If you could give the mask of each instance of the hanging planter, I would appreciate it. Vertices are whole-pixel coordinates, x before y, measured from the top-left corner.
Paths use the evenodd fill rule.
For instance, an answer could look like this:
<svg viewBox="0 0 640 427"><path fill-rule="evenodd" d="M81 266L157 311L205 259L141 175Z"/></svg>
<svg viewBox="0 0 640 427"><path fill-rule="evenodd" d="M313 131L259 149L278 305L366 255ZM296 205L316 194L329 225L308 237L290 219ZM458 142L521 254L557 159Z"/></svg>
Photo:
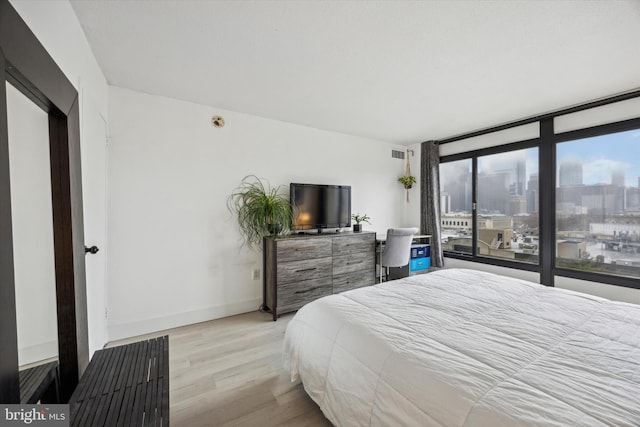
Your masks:
<svg viewBox="0 0 640 427"><path fill-rule="evenodd" d="M413 155L413 150L407 150L407 160L405 170L405 174L399 178L398 177L398 182L402 184L407 192L406 197L407 202L409 202L409 189L411 189L413 184L417 182L416 178L411 174L409 158L410 151Z"/></svg>
<svg viewBox="0 0 640 427"><path fill-rule="evenodd" d="M415 182L416 184L416 179L414 176L410 175L404 175L398 179L399 183L403 184L404 188L406 189L410 189Z"/></svg>

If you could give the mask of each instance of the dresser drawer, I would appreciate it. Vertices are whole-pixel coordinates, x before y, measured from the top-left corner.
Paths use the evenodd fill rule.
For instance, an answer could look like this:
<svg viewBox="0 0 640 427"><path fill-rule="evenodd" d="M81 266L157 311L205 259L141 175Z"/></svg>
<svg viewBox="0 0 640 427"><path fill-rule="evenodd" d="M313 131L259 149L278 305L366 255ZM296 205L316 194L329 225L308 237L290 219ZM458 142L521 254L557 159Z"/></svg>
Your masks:
<svg viewBox="0 0 640 427"><path fill-rule="evenodd" d="M360 253L354 253L348 256L333 257L333 274L336 275L359 271L374 271L375 260L372 252L362 252Z"/></svg>
<svg viewBox="0 0 640 427"><path fill-rule="evenodd" d="M332 238L298 238L300 239L291 238L277 241L277 259L278 263L283 262L312 259L316 258L329 257L332 255Z"/></svg>
<svg viewBox="0 0 640 427"><path fill-rule="evenodd" d="M333 256L342 256L351 255L360 252L369 252L375 250L375 234L369 234L344 236L337 237L333 239Z"/></svg>
<svg viewBox="0 0 640 427"><path fill-rule="evenodd" d="M315 279L286 284L278 286L277 305L278 313L284 313L297 310L307 303L324 296L332 294L332 277L325 277L323 278Z"/></svg>
<svg viewBox="0 0 640 427"><path fill-rule="evenodd" d="M323 258L314 259L311 263L310 260L304 260L278 263L277 268L277 274L278 292L280 292L280 285L286 283L295 282L326 277L331 277L332 273L332 257L325 257Z"/></svg>
<svg viewBox="0 0 640 427"><path fill-rule="evenodd" d="M374 270L371 269L367 271L358 271L334 276L333 283L333 294L353 289L366 286L374 285L375 281L375 277Z"/></svg>

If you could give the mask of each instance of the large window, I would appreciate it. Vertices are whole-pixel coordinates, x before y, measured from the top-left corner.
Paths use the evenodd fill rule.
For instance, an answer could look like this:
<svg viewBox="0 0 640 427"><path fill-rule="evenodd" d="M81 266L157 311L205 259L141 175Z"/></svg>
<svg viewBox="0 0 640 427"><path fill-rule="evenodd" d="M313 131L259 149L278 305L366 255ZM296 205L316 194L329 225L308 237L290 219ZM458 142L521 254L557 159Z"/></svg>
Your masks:
<svg viewBox="0 0 640 427"><path fill-rule="evenodd" d="M533 263L538 264L538 148L531 148L477 157L477 255Z"/></svg>
<svg viewBox="0 0 640 427"><path fill-rule="evenodd" d="M556 276L567 277L640 289L640 162L640 90L630 93L476 132L440 141L441 241L445 256L506 267L539 272L541 284L553 285ZM607 117L619 119L602 124Z"/></svg>
<svg viewBox="0 0 640 427"><path fill-rule="evenodd" d="M565 142L557 144L556 151L557 176L556 181L556 266L568 269L640 278L640 129Z"/></svg>
<svg viewBox="0 0 640 427"><path fill-rule="evenodd" d="M445 162L440 164L442 246L444 251L450 254L470 255L475 258L489 258L538 265L539 240L538 163L538 147L505 151L476 153L469 158Z"/></svg>

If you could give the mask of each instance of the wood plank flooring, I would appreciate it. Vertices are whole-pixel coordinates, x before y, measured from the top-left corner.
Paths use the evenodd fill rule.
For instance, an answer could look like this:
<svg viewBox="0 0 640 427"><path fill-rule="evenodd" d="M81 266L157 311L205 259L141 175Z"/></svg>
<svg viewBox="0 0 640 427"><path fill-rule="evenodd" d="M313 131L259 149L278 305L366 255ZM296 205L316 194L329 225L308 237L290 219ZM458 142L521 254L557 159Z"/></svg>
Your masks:
<svg viewBox="0 0 640 427"><path fill-rule="evenodd" d="M157 336L169 335L170 383L170 421L172 426L261 426L331 426L315 403L308 397L301 384L290 382L282 363L282 343L286 325L293 315L284 315L275 323L270 314L253 312L110 343L109 346L125 344Z"/></svg>

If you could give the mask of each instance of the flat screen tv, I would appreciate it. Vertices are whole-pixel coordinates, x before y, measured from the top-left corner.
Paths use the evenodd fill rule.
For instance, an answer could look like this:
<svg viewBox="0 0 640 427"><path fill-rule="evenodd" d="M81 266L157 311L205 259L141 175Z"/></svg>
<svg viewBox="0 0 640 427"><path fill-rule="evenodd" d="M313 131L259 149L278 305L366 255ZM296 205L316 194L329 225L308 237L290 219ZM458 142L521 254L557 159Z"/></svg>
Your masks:
<svg viewBox="0 0 640 427"><path fill-rule="evenodd" d="M343 185L327 185L290 183L290 198L293 210L292 230L303 230L350 227L351 223L351 187Z"/></svg>

